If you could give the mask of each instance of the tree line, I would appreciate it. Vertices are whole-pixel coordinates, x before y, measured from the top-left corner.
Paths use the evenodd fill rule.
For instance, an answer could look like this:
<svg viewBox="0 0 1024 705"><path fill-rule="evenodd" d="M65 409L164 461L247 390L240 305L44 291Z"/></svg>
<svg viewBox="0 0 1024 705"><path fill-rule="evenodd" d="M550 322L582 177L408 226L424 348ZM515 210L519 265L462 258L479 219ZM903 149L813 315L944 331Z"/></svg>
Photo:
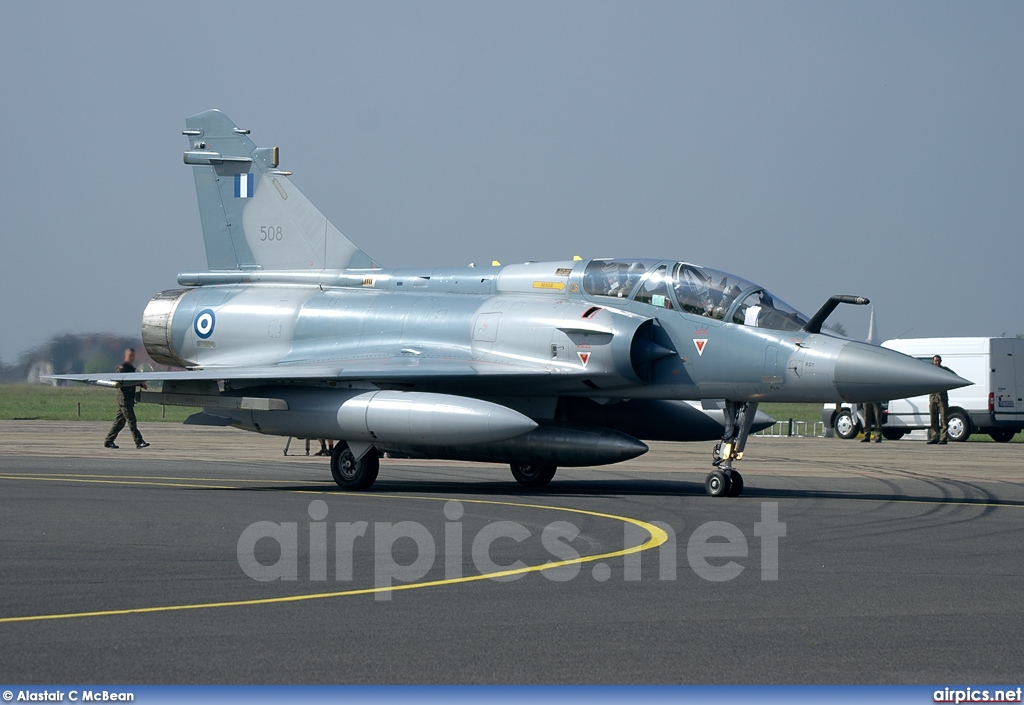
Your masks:
<svg viewBox="0 0 1024 705"><path fill-rule="evenodd" d="M153 362L146 352L139 338L108 333L64 334L56 335L46 342L21 354L17 362L7 364L0 361L0 383L35 383L54 384L41 378L49 374L75 374L113 371L122 361L124 348L134 347L137 353L136 366L142 369L171 369Z"/></svg>

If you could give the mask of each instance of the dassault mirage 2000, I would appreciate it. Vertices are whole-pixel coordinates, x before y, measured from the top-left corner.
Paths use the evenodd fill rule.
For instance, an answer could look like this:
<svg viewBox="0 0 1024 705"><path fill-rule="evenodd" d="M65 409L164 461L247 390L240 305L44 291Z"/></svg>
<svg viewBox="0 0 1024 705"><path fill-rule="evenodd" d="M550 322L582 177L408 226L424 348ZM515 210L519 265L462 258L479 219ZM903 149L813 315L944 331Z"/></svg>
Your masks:
<svg viewBox="0 0 1024 705"><path fill-rule="evenodd" d="M369 488L378 476L380 455L509 463L518 483L535 488L550 482L558 466L601 465L635 458L648 450L643 440L719 440L705 487L711 496L740 494L744 482L733 464L742 457L749 432L767 418L756 410L760 402L859 402L903 398L970 384L945 370L886 349L822 333L822 323L840 303L865 304L863 297L832 296L813 317L805 317L761 286L725 272L677 260L603 259L435 269L384 269L343 236L279 168L278 148L258 148L226 115L213 109L186 119L184 163L193 167L209 270L179 274L179 288L158 293L144 310L141 336L150 357L182 371L58 376L112 387L162 381L161 391L141 393L141 401L203 407L187 422L234 427L281 436L337 439L330 465L336 484L351 491Z"/></svg>

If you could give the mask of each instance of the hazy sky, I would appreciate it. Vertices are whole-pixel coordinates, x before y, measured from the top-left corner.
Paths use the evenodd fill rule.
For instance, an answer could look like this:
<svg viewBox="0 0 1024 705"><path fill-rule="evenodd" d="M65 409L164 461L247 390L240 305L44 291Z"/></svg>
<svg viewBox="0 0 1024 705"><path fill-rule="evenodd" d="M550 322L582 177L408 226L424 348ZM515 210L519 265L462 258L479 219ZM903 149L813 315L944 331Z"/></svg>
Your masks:
<svg viewBox="0 0 1024 705"><path fill-rule="evenodd" d="M665 257L714 266L758 282L809 315L834 292L871 297L882 337L1023 333L1024 115L1024 3L1018 2L516 2L345 2L5 3L0 26L3 244L0 259L0 357L7 361L61 331L137 333L149 297L174 286L178 271L206 268L191 170L182 164L184 117L220 107L261 146L281 146L281 167L294 171L293 181L351 239L385 266L440 266L606 256ZM867 310L844 307L835 315L855 337L866 335Z"/></svg>

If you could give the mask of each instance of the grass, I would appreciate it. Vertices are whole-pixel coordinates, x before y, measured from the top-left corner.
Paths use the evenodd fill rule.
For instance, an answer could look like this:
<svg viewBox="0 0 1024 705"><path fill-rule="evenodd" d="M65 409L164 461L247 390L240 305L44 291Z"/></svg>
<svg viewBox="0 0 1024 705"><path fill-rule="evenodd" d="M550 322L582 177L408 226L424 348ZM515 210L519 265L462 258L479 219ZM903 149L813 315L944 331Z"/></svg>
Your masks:
<svg viewBox="0 0 1024 705"><path fill-rule="evenodd" d="M766 403L758 405L759 410L768 414L778 421L784 422L791 418L795 421L806 421L809 425L814 422L821 422L822 404L784 403ZM975 432L968 438L968 442L994 442L988 434ZM1010 443L1024 443L1024 431L1017 434L1011 439Z"/></svg>
<svg viewBox="0 0 1024 705"><path fill-rule="evenodd" d="M44 385L12 384L0 386L0 420L78 420L95 421L112 419L116 409L116 390L86 385L74 385L55 387ZM780 421L788 420L821 421L821 405L809 404L762 404L759 408ZM161 407L151 404L136 404L136 413L140 421L162 421L181 422L199 408L166 406L165 417L161 415Z"/></svg>
<svg viewBox="0 0 1024 705"><path fill-rule="evenodd" d="M117 409L117 392L113 389L84 385L52 387L47 385L7 384L0 386L0 420L61 420L112 421ZM179 423L200 409L192 407L166 406L164 414L160 405L148 404L136 404L135 408L138 421L151 422L167 421Z"/></svg>
<svg viewBox="0 0 1024 705"><path fill-rule="evenodd" d="M44 385L12 384L0 386L0 420L67 420L108 421L113 419L117 406L115 390L86 385L76 385L56 387ZM790 419L812 423L821 421L822 404L805 403L767 403L759 405L759 409L779 421L785 422ZM153 404L135 404L136 415L141 422L155 422L163 421L179 423L201 409L193 407L168 406L162 411L161 407ZM970 441L992 442L987 434L972 434ZM1024 442L1024 433L1018 433L1011 442Z"/></svg>
<svg viewBox="0 0 1024 705"><path fill-rule="evenodd" d="M822 405L809 403L761 403L757 409L771 416L777 420L785 422L789 419L796 421L815 422L821 422Z"/></svg>
<svg viewBox="0 0 1024 705"><path fill-rule="evenodd" d="M974 433L966 440L969 442L995 442L986 434ZM1024 432L1020 432L1013 436L1009 442L1012 443L1024 443Z"/></svg>

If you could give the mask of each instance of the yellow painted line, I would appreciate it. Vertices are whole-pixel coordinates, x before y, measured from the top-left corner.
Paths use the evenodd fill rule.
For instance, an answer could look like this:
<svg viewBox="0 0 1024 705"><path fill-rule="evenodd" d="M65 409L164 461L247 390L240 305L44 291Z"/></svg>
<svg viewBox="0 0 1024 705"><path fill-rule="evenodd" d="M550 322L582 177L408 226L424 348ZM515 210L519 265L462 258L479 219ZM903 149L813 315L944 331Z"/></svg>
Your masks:
<svg viewBox="0 0 1024 705"><path fill-rule="evenodd" d="M113 475L74 473L56 473L0 472L0 479L13 478L19 479L36 477L74 480L78 478L87 478L141 480L166 480L196 482L228 482L251 483L285 483L306 482L305 478L283 479L274 479L214 478L140 475ZM323 480L325 483L334 481Z"/></svg>
<svg viewBox="0 0 1024 705"><path fill-rule="evenodd" d="M16 476L10 475L1 475L0 480L14 480L48 482L70 482L92 484L106 484L136 486L149 486L216 489L243 489L238 487L227 485L223 486L204 484L195 484L164 482L124 481L101 479L74 479L67 477L54 477L35 475Z"/></svg>
<svg viewBox="0 0 1024 705"><path fill-rule="evenodd" d="M245 600L158 606L82 612L0 618L0 624L136 614L159 613L191 610L278 604L342 597L401 591L468 583L517 575L625 556L655 548L669 540L665 531L647 522L624 516L572 508L491 500L455 499L461 503L505 506L563 512L619 521L637 526L647 532L651 538L640 545L600 554L477 575L389 586ZM446 502L455 498L421 497L402 495L368 494L359 493L343 496ZM210 485L170 485L209 489ZM281 490L285 492L321 493L309 491ZM109 480L82 480L117 484ZM4 479L34 479L4 476ZM57 481L64 478L36 478ZM122 484L148 484L131 482Z"/></svg>
<svg viewBox="0 0 1024 705"><path fill-rule="evenodd" d="M340 496L367 496L415 499L428 499L414 496L387 495L356 493L340 494L333 490L333 482L326 480L312 480L304 478L284 479L188 478L153 476L104 475L61 473L31 474L26 473L0 473L0 479L79 482L84 483L136 485L218 489L244 489L230 485L187 484L188 482L245 483L315 484L320 482L331 489L328 494ZM861 498L855 497L834 497L838 501L846 501L922 505L1004 508L1024 509L1024 503L979 502L964 498L960 500L879 498ZM319 494L324 491L313 489L300 490L281 488L279 490L294 493ZM763 500L798 499L791 496L773 497L767 495L758 498ZM122 478L146 480L138 482L120 481L112 478ZM179 480L183 482L153 482L149 479L158 480ZM513 503L500 503L510 506L525 506L532 507L541 505L517 505ZM545 507L567 511L575 511L567 508ZM487 503L483 500L472 500L479 503Z"/></svg>
<svg viewBox="0 0 1024 705"><path fill-rule="evenodd" d="M492 500L454 499L462 503L535 509L570 513L618 521L634 525L648 533L650 538L640 545L600 554L477 575L389 586L245 600L158 606L0 618L0 624L167 612L278 604L410 590L476 582L615 558L656 548L668 540L667 533L656 526L638 519L617 515L573 508ZM13 479L55 481L99 482L107 484L150 485L193 488L242 489L237 487L176 483L119 482L115 480L81 479L35 476L17 477L3 474L0 479ZM910 500L872 500L867 501L899 503L972 506L1001 508L1023 506L1009 504L979 503L945 500L926 501ZM455 498L426 497L364 493L339 495L328 492L336 496L448 502ZM326 494L313 490L294 490L282 489L283 492L316 494Z"/></svg>

